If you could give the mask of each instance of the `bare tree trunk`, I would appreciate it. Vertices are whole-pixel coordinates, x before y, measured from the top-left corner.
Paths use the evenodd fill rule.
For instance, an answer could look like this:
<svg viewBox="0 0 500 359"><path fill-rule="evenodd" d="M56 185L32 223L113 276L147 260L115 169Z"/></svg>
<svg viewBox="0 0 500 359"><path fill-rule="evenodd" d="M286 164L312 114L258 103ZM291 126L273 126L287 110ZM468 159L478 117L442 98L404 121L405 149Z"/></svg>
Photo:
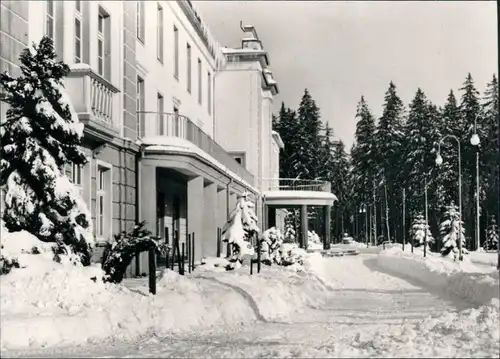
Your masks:
<svg viewBox="0 0 500 359"><path fill-rule="evenodd" d="M377 208L376 195L375 186L375 182L373 179L373 197L374 209L373 218L374 244L377 245Z"/></svg>
<svg viewBox="0 0 500 359"><path fill-rule="evenodd" d="M387 193L387 186L384 182L385 201L385 217L387 234L387 238L389 241L391 240L389 222L389 211Z"/></svg>

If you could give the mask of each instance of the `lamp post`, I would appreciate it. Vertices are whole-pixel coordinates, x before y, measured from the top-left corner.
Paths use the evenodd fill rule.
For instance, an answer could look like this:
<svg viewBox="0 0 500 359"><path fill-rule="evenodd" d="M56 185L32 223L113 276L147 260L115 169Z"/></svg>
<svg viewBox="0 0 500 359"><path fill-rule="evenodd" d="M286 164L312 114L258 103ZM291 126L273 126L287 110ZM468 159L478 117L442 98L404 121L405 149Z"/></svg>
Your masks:
<svg viewBox="0 0 500 359"><path fill-rule="evenodd" d="M461 166L461 155L460 140L456 136L452 135L447 135L442 137L438 144L438 150L435 162L439 166L443 163L443 159L440 154L440 148L443 141L447 138L453 138L457 142L458 150L458 166L459 176L458 183L459 187L458 191L459 199L459 238L458 242L459 256L459 260L463 262L462 243L462 189Z"/></svg>
<svg viewBox="0 0 500 359"><path fill-rule="evenodd" d="M481 115L479 114L474 117L474 132L471 137L470 142L476 149L476 208L476 230L475 237L476 235L475 242L476 250L478 250L480 246L480 193L479 170L479 151L480 139L477 133L477 118Z"/></svg>
<svg viewBox="0 0 500 359"><path fill-rule="evenodd" d="M405 188L403 188L402 199L402 233L402 249L404 252L405 248L405 238L406 230L405 225L406 207L406 195Z"/></svg>
<svg viewBox="0 0 500 359"><path fill-rule="evenodd" d="M364 232L365 240L368 248L367 233L367 218L366 214L367 214L366 204L362 203L360 208L359 213L363 214L364 212L365 216L365 225ZM359 227L363 228L363 227L362 223ZM359 220L358 223L359 225ZM359 230L358 231L359 233Z"/></svg>

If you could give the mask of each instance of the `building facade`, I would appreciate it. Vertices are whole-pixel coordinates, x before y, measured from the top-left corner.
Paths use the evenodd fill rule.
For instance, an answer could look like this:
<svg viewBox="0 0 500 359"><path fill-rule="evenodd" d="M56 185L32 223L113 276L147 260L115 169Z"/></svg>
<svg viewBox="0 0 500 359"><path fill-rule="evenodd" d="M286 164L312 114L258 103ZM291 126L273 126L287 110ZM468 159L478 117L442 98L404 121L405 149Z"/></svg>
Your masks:
<svg viewBox="0 0 500 359"><path fill-rule="evenodd" d="M262 213L260 195L265 185L262 179L277 176L277 167L281 139L271 129L272 100L279 90L269 68L269 59L253 27L243 27L242 49L222 49L212 36L189 1L47 1L2 1L0 36L2 47L0 55L0 70L18 75L17 58L22 49L46 35L53 37L59 58L70 66L71 74L66 80L66 88L80 119L85 125L82 147L89 161L84 167L68 166L67 174L79 188L91 211L98 245L94 260L99 260L102 246L116 233L131 228L136 222L145 220L149 229L157 236L170 243L176 238L182 243L190 233L195 235L195 261L199 262L202 257L217 255L217 228L222 228L239 195L245 191L250 192L257 203L257 212ZM145 253L130 266L129 275L148 273ZM2 118L7 106L2 103Z"/></svg>

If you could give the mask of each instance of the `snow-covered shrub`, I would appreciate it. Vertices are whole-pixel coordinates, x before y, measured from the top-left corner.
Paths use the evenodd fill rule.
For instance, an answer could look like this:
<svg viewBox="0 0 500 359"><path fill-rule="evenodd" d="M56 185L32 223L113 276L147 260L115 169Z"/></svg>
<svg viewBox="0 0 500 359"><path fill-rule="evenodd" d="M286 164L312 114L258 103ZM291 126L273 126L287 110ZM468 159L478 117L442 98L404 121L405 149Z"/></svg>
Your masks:
<svg viewBox="0 0 500 359"><path fill-rule="evenodd" d="M354 241L353 237L349 236L348 233L344 233L343 235L342 242L344 244L350 244L354 242Z"/></svg>
<svg viewBox="0 0 500 359"><path fill-rule="evenodd" d="M272 263L279 264L281 261L280 254L279 250L283 242L283 236L280 231L280 230L275 227L271 227L264 232L261 239L261 259L262 263L269 265L274 264Z"/></svg>
<svg viewBox="0 0 500 359"><path fill-rule="evenodd" d="M426 222L424 217L421 213L415 214L415 216L411 226L409 236L409 240L412 242L414 247L418 247L424 244L426 233L427 230L427 245L434 243L434 239L430 230L430 226Z"/></svg>
<svg viewBox="0 0 500 359"><path fill-rule="evenodd" d="M465 230L463 221L461 221L459 213L456 206L452 203L451 205L446 207L446 210L444 214L444 219L440 226L440 231L442 243L441 254L444 256L450 255L452 252L455 259L457 258L458 252L458 247L459 239L461 242L463 255L468 253L465 247ZM461 232L459 235L459 228L461 226Z"/></svg>
<svg viewBox="0 0 500 359"><path fill-rule="evenodd" d="M127 268L136 254L146 251L148 251L152 248L164 256L166 252L166 246L162 243L152 237L152 233L148 229L144 228L146 222L144 221L137 224L129 231L122 231L121 233L114 235L114 239L106 244L102 259L102 268L105 273L104 282L120 283L123 279Z"/></svg>
<svg viewBox="0 0 500 359"><path fill-rule="evenodd" d="M303 266L305 255L306 257L306 251L298 247L298 245L294 243L282 243L279 250L279 256L280 260L278 264L284 266L288 266L298 264Z"/></svg>
<svg viewBox="0 0 500 359"><path fill-rule="evenodd" d="M499 240L498 231L498 227L496 223L495 218L496 217L492 216L490 222L490 224L487 229L486 240L483 245L484 250L498 250Z"/></svg>
<svg viewBox="0 0 500 359"><path fill-rule="evenodd" d="M227 259L232 263L227 269L234 269L243 262L244 257L251 257L256 253L251 242L253 236L259 232L258 222L257 217L254 211L255 206L253 202L250 200L248 192L244 192L238 199L235 209L231 212L230 217L223 229L222 234L222 241L231 244L231 251L232 255Z"/></svg>
<svg viewBox="0 0 500 359"><path fill-rule="evenodd" d="M314 231L308 231L308 245L307 249L313 250L316 249L323 249L323 244L320 238L317 233L313 230Z"/></svg>
<svg viewBox="0 0 500 359"><path fill-rule="evenodd" d="M55 260L60 260L60 255L72 252L78 255L79 261L85 265L89 265L94 241L91 225L91 216L85 203L74 186L64 174L64 167L68 164L84 165L87 161L85 155L78 147L81 143L83 127L70 103L64 89L63 80L70 72L69 67L62 62L57 62L52 40L44 35L39 44L24 50L19 57L21 74L18 78L13 78L7 72L0 74L0 84L4 90L4 101L10 105L5 118L0 123L0 140L2 144L0 151L0 186L5 192L5 206L3 210L3 218L5 226L11 233L26 230L42 241L56 243Z"/></svg>

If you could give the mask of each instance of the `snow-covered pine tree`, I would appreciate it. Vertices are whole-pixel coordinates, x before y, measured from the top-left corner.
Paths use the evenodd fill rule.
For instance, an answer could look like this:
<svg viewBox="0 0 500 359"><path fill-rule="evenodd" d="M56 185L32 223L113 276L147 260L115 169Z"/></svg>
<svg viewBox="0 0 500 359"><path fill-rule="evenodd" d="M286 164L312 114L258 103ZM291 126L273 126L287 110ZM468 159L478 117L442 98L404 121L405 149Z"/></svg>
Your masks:
<svg viewBox="0 0 500 359"><path fill-rule="evenodd" d="M255 252L254 248L251 243L252 237L259 232L259 228L257 224L258 220L254 211L255 205L250 199L250 196L248 192L244 192L238 199L235 209L230 213L230 217L223 228L222 235L222 241L231 244L232 250L231 249L232 256L228 259L231 263L231 267L226 269L232 269L241 264L245 256L253 256Z"/></svg>
<svg viewBox="0 0 500 359"><path fill-rule="evenodd" d="M451 205L446 207L446 210L443 217L443 220L440 226L441 242L442 240L441 254L444 256L449 256L452 252L455 259L458 257L458 241L461 240L462 242L462 254L467 254L468 253L465 247L465 228L462 221L460 225L460 215L456 206L452 203ZM461 233L459 235L459 229L461 224Z"/></svg>
<svg viewBox="0 0 500 359"><path fill-rule="evenodd" d="M321 156L321 146L322 138L321 134L322 128L322 123L320 117L320 111L316 103L313 99L308 89L305 89L298 110L298 120L299 126L297 134L302 140L299 144L298 149L299 151L291 156L295 159L294 164L297 177L304 179L315 179L320 178L323 164L318 161Z"/></svg>
<svg viewBox="0 0 500 359"><path fill-rule="evenodd" d="M490 224L489 225L487 229L486 237L486 241L484 243L483 248L486 250L498 250L499 241L498 230L498 225L497 227L495 216L491 216Z"/></svg>
<svg viewBox="0 0 500 359"><path fill-rule="evenodd" d="M487 84L482 103L483 117L484 137L481 138L481 149L480 160L483 160L484 166L481 170L481 186L484 191L484 199L481 204L484 212L491 213L498 213L500 209L499 210L497 202L498 194L498 181L500 177L499 171L491 170L485 170L497 168L498 154L498 148L499 144L497 140L498 128L498 120L497 120L499 96L498 81L497 77L493 75L492 81Z"/></svg>
<svg viewBox="0 0 500 359"><path fill-rule="evenodd" d="M402 169L402 160L401 162L404 124L404 105L397 93L395 84L391 81L385 95L382 115L378 123L376 132L377 150L377 172L380 194L380 198L384 199L384 222L379 224L385 229L385 236L389 239L394 233L386 233L391 231L389 224L392 216L397 217L400 211L401 193L401 186L399 182Z"/></svg>
<svg viewBox="0 0 500 359"><path fill-rule="evenodd" d="M430 230L429 224L427 226L423 213L418 213L414 218L412 225L410 229L410 240L413 244L414 247L418 247L424 244L426 231L427 229L427 245L434 243L434 239Z"/></svg>
<svg viewBox="0 0 500 359"><path fill-rule="evenodd" d="M9 104L6 120L1 122L0 137L2 145L0 149L0 184L5 193L5 205L3 216L6 228L12 232L25 230L36 236L42 241L55 243L55 259L58 260L60 254L74 252L85 266L89 264L94 240L91 225L91 216L85 203L74 186L64 174L64 166L71 163L82 165L86 163L85 155L78 147L81 142L83 127L71 105L64 89L63 80L69 73L69 67L62 62L57 62L52 40L45 35L38 45L33 44L33 48L24 49L19 57L21 74L18 78L13 78L7 73L0 74L0 83L4 90L4 101Z"/></svg>

